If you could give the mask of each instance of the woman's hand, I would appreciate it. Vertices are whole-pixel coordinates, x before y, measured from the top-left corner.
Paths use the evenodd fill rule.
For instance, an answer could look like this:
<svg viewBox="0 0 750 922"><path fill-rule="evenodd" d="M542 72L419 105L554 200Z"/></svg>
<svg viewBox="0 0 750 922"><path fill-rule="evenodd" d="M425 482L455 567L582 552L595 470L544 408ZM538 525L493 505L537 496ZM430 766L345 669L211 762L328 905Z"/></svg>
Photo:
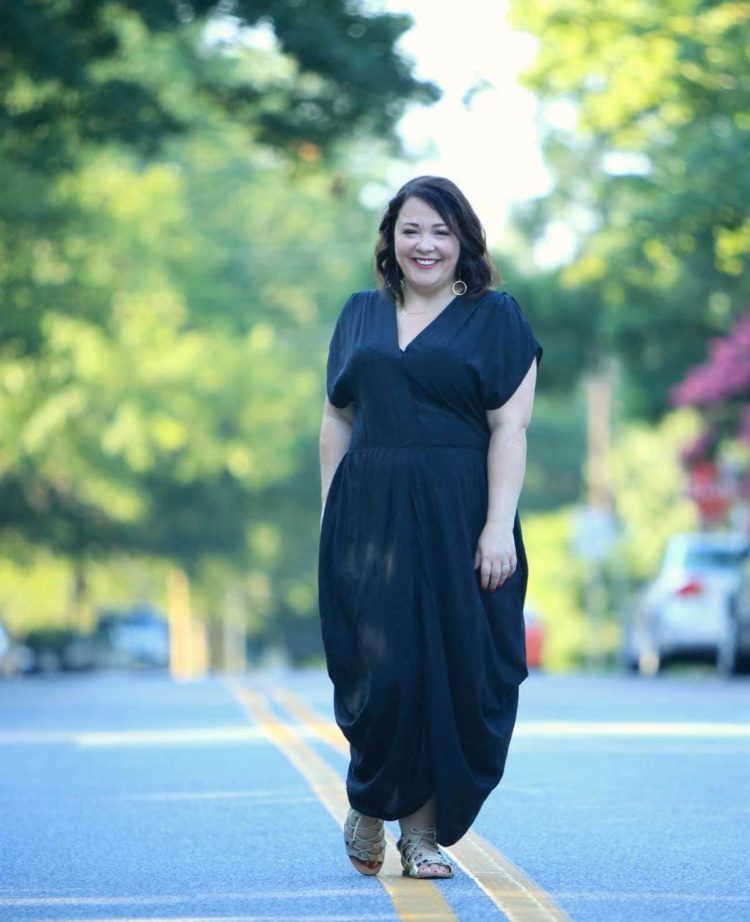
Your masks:
<svg viewBox="0 0 750 922"><path fill-rule="evenodd" d="M498 524L487 522L479 538L474 558L474 569L479 569L482 589L493 591L502 585L515 571L517 564L515 544L512 528Z"/></svg>

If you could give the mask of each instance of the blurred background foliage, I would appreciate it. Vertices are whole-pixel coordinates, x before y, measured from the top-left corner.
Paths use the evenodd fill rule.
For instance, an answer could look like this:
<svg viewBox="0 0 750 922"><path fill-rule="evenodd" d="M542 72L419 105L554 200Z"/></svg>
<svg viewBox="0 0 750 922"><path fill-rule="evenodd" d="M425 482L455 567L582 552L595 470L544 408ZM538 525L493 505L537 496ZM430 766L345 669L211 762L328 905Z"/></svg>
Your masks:
<svg viewBox="0 0 750 922"><path fill-rule="evenodd" d="M380 184L390 158L403 157L395 127L406 107L437 100L439 89L418 79L394 47L411 21L345 0L200 2L33 0L5 8L0 45L0 614L17 634L43 623L91 628L96 609L144 598L166 608L170 572L188 576L195 612L213 628L229 614L247 628L254 649L282 645L299 661L319 654L315 580L319 507L317 448L326 348L335 317L349 291L373 285L370 262L379 213L364 206L363 187ZM585 566L572 549L576 508L586 501L587 411L583 381L609 361L616 370L610 486L621 531L612 562L607 648L616 648L617 622L630 587L653 572L668 534L696 524L677 454L701 429L698 411L670 409L668 392L705 356L708 338L727 333L748 305L750 163L750 4L685 0L614 2L528 0L511 4L515 24L540 39L538 58L525 78L540 102L546 158L555 178L553 192L518 209L513 249L496 254L505 282L525 308L545 349L522 507L533 570L530 600L549 628L547 665L557 670L581 663L586 653ZM535 245L562 225L575 241L568 263L553 269L536 268L529 256Z"/></svg>
<svg viewBox="0 0 750 922"><path fill-rule="evenodd" d="M546 158L555 176L554 192L532 203L522 216L529 233L539 236L558 222L576 232L577 248L557 279L562 290L576 293L584 328L576 338L582 363L592 367L604 353L618 355L623 373L622 395L627 413L655 420L665 411L668 392L692 364L704 359L707 337L728 332L733 319L748 308L750 239L747 204L750 199L750 71L748 64L750 5L744 2L706 2L702 0L630 0L626 3L565 0L554 2L513 2L513 22L539 38L539 53L525 80L541 102Z"/></svg>
<svg viewBox="0 0 750 922"><path fill-rule="evenodd" d="M700 513L690 498L682 456L711 420L726 413L725 401L689 400L701 410L673 412L669 393L705 361L708 341L727 335L750 308L750 240L747 205L750 200L750 57L750 3L709 0L596 0L534 0L510 3L512 22L538 39L538 53L524 80L538 100L546 161L554 177L551 194L520 207L515 217L530 242L564 233L571 243L569 260L549 277L530 278L528 297L536 324L551 346L543 376L569 374L575 382L604 368L615 369L609 480L612 509L619 524L619 537L605 566L609 625L616 626L628 607L631 591L655 572L668 535L701 527ZM532 589L549 615L583 605L568 577L559 584L535 579ZM549 663L561 666L585 654L584 635L574 636L575 619L568 613L566 631L556 631ZM739 446L736 425L723 446L710 445L714 458L724 450L734 469L748 470L748 427ZM551 445L581 444L571 437L582 419L568 413L568 426ZM747 493L737 498L735 526L747 528ZM539 455L555 449L534 443L543 433L531 432L532 478ZM746 408L750 398L746 383L732 398ZM612 651L619 638L609 630L602 644ZM572 382L556 380L552 385L558 398ZM554 553L564 555L571 545L561 538ZM544 422L545 394L539 401Z"/></svg>

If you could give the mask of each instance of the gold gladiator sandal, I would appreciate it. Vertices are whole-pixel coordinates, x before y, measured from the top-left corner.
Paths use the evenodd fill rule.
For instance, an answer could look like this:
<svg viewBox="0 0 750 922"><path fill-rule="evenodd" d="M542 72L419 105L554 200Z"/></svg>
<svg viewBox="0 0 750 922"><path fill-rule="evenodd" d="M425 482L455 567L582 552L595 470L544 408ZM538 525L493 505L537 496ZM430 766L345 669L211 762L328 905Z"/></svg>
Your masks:
<svg viewBox="0 0 750 922"><path fill-rule="evenodd" d="M343 830L346 852L356 870L367 876L377 875L383 866L385 855L385 834L383 821L365 822L365 817L354 809L350 808Z"/></svg>
<svg viewBox="0 0 750 922"><path fill-rule="evenodd" d="M413 826L409 833L402 835L397 844L401 859L403 874L415 878L427 879L432 878L452 878L454 873L453 866L439 847L437 843L435 827L428 827L420 829ZM441 871L433 870L436 865Z"/></svg>

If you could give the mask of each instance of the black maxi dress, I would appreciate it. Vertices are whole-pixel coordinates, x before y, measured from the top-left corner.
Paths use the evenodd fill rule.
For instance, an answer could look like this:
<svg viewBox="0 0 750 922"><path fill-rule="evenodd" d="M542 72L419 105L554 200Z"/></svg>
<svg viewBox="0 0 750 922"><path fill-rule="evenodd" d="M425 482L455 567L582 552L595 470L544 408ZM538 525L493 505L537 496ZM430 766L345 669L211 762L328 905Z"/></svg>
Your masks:
<svg viewBox="0 0 750 922"><path fill-rule="evenodd" d="M452 845L469 829L486 797L501 780L517 712L518 687L527 675L523 613L528 570L518 517L513 528L519 564L513 576L495 592L483 591L472 561L486 517L488 496L487 455L489 434L485 410L501 406L513 394L542 350L514 298L492 290L481 298L457 297L402 351L399 346L395 303L389 296L374 290L354 293L340 313L330 345L327 372L327 397L335 407L356 406L350 447L334 474L323 515L319 560L319 605L328 672L333 683L335 717L351 748L346 790L352 806L364 814L392 820L411 814L435 793L437 834L439 844Z"/></svg>

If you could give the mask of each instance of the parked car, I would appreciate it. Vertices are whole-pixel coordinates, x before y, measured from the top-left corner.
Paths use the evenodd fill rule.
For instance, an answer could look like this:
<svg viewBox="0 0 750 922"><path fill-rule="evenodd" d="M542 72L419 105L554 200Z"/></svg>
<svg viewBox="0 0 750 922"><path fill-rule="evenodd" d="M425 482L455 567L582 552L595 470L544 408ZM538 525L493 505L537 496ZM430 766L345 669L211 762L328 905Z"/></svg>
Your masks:
<svg viewBox="0 0 750 922"><path fill-rule="evenodd" d="M33 664L33 657L31 651L21 643L18 642L0 617L0 677L6 677L31 671Z"/></svg>
<svg viewBox="0 0 750 922"><path fill-rule="evenodd" d="M93 637L98 665L105 667L136 667L163 668L169 665L169 631L167 619L149 606L137 606L127 610L106 610L100 613Z"/></svg>
<svg viewBox="0 0 750 922"><path fill-rule="evenodd" d="M646 674L654 674L665 664L679 660L713 661L720 669L726 669L726 649L732 626L732 614L736 609L743 563L748 558L748 537L735 533L706 532L675 535L667 545L659 573L641 594L625 632L623 656L627 668Z"/></svg>
<svg viewBox="0 0 750 922"><path fill-rule="evenodd" d="M739 585L737 593L730 608L728 626L718 652L717 663L721 671L728 675L739 674L750 674L750 556L746 556L740 567Z"/></svg>
<svg viewBox="0 0 750 922"><path fill-rule="evenodd" d="M13 651L11 638L1 619L0 622L0 677L4 675L9 675L14 671L13 664Z"/></svg>
<svg viewBox="0 0 750 922"><path fill-rule="evenodd" d="M33 628L22 639L16 652L18 671L32 673L44 673L62 671L74 671L90 669L94 666L94 653L91 638L72 628L50 628Z"/></svg>

